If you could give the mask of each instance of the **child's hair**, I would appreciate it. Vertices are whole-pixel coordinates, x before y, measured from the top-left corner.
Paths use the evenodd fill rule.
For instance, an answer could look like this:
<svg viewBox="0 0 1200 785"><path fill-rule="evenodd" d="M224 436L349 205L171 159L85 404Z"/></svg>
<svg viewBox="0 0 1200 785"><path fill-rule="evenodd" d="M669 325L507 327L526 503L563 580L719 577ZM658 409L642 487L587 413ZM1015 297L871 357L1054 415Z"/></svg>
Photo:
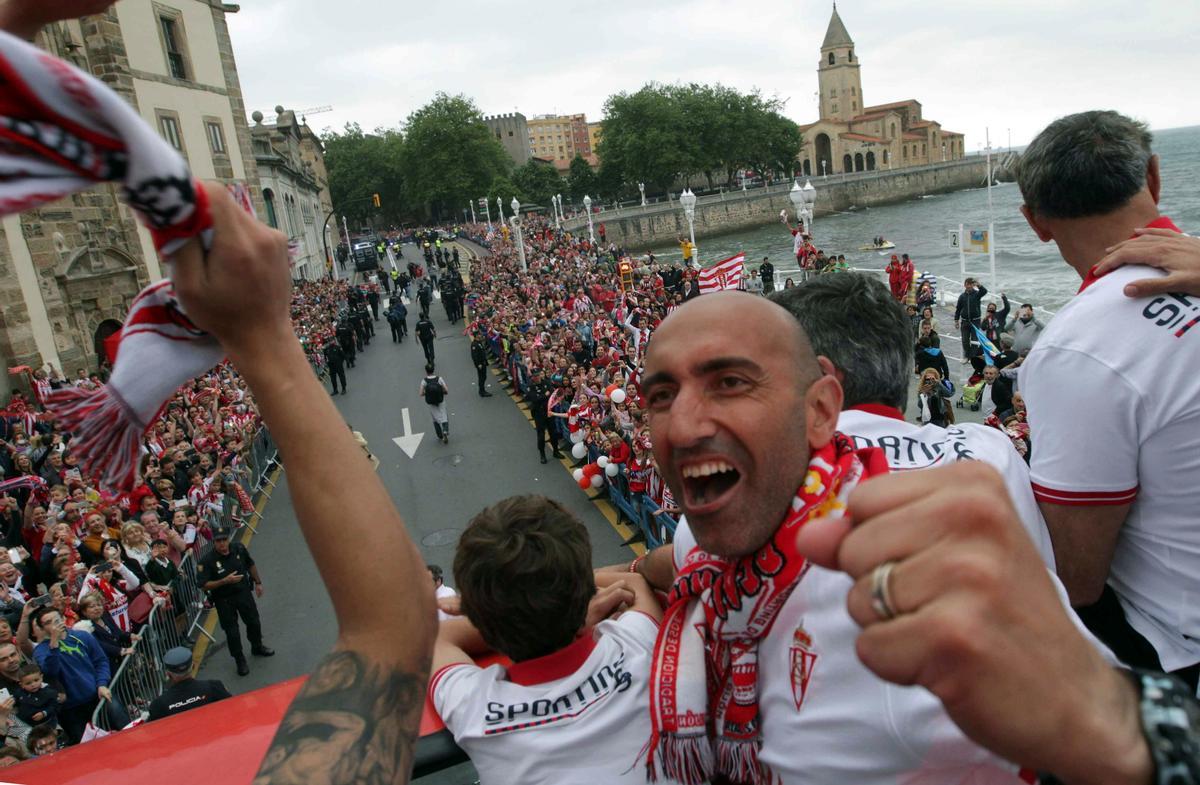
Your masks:
<svg viewBox="0 0 1200 785"><path fill-rule="evenodd" d="M42 672L39 666L35 663L27 663L18 670L18 679L23 680L26 676L35 675L41 676Z"/></svg>

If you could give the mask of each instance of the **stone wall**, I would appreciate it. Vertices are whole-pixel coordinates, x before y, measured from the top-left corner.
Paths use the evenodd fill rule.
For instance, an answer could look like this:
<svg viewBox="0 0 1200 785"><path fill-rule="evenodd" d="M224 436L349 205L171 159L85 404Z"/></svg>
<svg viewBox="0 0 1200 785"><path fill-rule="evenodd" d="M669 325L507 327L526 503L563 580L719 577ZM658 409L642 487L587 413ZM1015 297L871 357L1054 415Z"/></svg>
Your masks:
<svg viewBox="0 0 1200 785"><path fill-rule="evenodd" d="M927 194L944 193L984 185L986 165L982 156L957 161L890 171L865 172L810 179L817 192L815 211L817 217L845 210L852 206L872 206L905 201ZM701 197L697 203L695 215L695 236L699 239L738 231L779 221L779 212L785 208L793 221L794 213L789 196L791 183ZM624 208L593 214L595 230L604 223L606 240L633 250L668 244L689 233L687 221L677 201ZM563 224L569 231L587 233L587 220L585 216L572 218Z"/></svg>

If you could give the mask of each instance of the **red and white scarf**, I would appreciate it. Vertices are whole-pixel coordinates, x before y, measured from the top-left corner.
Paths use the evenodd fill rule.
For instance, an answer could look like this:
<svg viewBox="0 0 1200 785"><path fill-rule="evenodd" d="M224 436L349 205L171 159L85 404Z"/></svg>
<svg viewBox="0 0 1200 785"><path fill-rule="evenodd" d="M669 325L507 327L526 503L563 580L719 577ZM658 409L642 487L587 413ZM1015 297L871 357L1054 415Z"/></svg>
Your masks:
<svg viewBox="0 0 1200 785"><path fill-rule="evenodd" d="M653 732L647 759L647 777L654 782L661 776L687 785L700 785L720 775L733 782L763 785L779 780L759 759L761 736L758 690L758 650L780 610L808 570L809 563L794 547L795 534L809 519L845 516L847 499L862 478L887 472L886 460L877 447L857 450L849 439L837 433L829 444L813 453L803 486L798 490L787 515L770 541L755 553L731 562L694 547L677 573L656 643L651 675L651 715Z"/></svg>
<svg viewBox="0 0 1200 785"><path fill-rule="evenodd" d="M100 181L121 181L126 199L146 224L161 255L167 259L195 236L209 246L212 224L204 190L195 183L182 156L147 125L133 108L104 84L71 65L11 35L0 33L0 208L0 214L17 213L85 189ZM134 485L140 438L172 393L189 379L210 369L224 357L219 342L196 328L182 312L169 279L150 285L135 299L120 335L118 357L108 384L94 391L70 386L46 394L46 405L65 429L76 435L71 444L87 473L96 474L109 486L126 489Z"/></svg>

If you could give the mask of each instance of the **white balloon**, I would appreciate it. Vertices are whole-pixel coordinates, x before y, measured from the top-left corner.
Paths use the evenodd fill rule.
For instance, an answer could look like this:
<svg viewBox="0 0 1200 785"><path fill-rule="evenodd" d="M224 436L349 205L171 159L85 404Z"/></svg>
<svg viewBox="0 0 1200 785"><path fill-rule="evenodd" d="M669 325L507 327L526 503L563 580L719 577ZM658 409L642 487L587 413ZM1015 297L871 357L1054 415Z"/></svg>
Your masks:
<svg viewBox="0 0 1200 785"><path fill-rule="evenodd" d="M601 487L604 483L604 479L601 475L597 474L592 476L590 482L592 487L597 489Z"/></svg>
<svg viewBox="0 0 1200 785"><path fill-rule="evenodd" d="M576 468L572 473L572 475L577 483L578 482L583 479L584 475L582 468Z"/></svg>
<svg viewBox="0 0 1200 785"><path fill-rule="evenodd" d="M613 463L609 463L605 468L605 473L610 477L616 477L620 470L619 464Z"/></svg>
<svg viewBox="0 0 1200 785"><path fill-rule="evenodd" d="M587 454L587 446L581 442L577 442L572 448L572 455L577 459L583 459Z"/></svg>
<svg viewBox="0 0 1200 785"><path fill-rule="evenodd" d="M582 430L578 430L570 433L570 438L571 442L576 444L582 442L586 437L586 433Z"/></svg>
<svg viewBox="0 0 1200 785"><path fill-rule="evenodd" d="M597 463L599 467L603 469L608 465L609 461L608 457L602 455L597 459Z"/></svg>
<svg viewBox="0 0 1200 785"><path fill-rule="evenodd" d="M616 388L611 395L611 399L614 403L619 404L625 402L627 395L624 389L620 388Z"/></svg>

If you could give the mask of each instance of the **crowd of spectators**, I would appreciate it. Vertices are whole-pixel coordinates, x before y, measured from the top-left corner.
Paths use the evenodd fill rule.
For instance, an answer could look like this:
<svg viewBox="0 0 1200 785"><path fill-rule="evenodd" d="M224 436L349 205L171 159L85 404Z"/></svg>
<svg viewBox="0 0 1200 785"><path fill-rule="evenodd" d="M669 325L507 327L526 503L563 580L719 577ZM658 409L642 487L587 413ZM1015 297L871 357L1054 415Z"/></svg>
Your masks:
<svg viewBox="0 0 1200 785"><path fill-rule="evenodd" d="M261 423L257 407L242 377L226 362L181 388L165 406L159 419L145 434L139 468L140 484L130 492L114 492L83 472L71 447L72 438L40 404L45 393L69 385L91 388L106 382L108 363L94 374L81 369L70 379L58 369L11 368L9 372L27 379L29 392L14 392L0 415L0 538L0 728L6 732L7 744L25 754L40 755L80 741L100 697L110 697L108 687L156 604L179 613L177 588L185 555L198 556L211 540L216 526L239 526L254 512L248 482L250 454ZM354 339L369 341L370 318L361 326L373 286L352 287L345 281L297 282L292 305L293 325L319 373L324 372L322 348L349 328ZM118 720L127 721L122 707L112 704ZM75 648L87 656L77 658L61 652ZM68 646L50 648L53 639Z"/></svg>

